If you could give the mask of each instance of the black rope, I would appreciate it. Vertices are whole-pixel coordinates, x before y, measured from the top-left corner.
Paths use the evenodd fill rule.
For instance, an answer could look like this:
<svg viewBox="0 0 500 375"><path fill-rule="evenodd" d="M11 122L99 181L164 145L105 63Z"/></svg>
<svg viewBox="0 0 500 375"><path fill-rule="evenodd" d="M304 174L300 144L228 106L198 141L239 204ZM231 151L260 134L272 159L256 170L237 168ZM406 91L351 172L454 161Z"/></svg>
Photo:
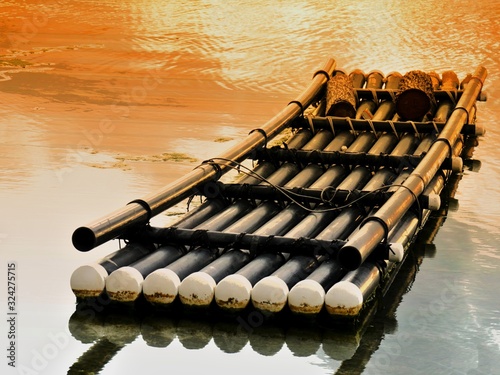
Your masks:
<svg viewBox="0 0 500 375"><path fill-rule="evenodd" d="M192 236L193 246L200 245L206 245L206 247L211 248L209 238L207 234L207 230L205 229L197 229L199 230L195 230Z"/></svg>
<svg viewBox="0 0 500 375"><path fill-rule="evenodd" d="M197 168L204 164L208 164L209 165L213 168L216 173L216 175L214 179L217 180L222 176L222 169L218 163L216 163L213 159L210 159L203 161Z"/></svg>
<svg viewBox="0 0 500 375"><path fill-rule="evenodd" d="M421 206L417 196L410 188L404 185L400 185L398 186L407 189L411 194L412 195L417 206L417 211L418 227L422 229L423 219L423 214ZM425 186L425 182L421 176L416 174L412 174L411 176L414 176L420 178Z"/></svg>
<svg viewBox="0 0 500 375"><path fill-rule="evenodd" d="M288 102L288 105L292 104L296 104L300 107L301 113L302 117L305 109L303 105L300 101L295 100Z"/></svg>
<svg viewBox="0 0 500 375"><path fill-rule="evenodd" d="M388 243L388 241L389 229L387 224L384 220L379 217L375 216L368 216L362 222L361 221L360 228L370 221L375 221L379 223L382 227L384 231L384 237L382 243Z"/></svg>
<svg viewBox="0 0 500 375"><path fill-rule="evenodd" d="M249 133L249 135L253 133L253 132L257 132L261 133L264 137L264 143L263 147L267 147L268 140L268 136L266 132L263 129L259 128L255 128L257 129L252 129Z"/></svg>
<svg viewBox="0 0 500 375"><path fill-rule="evenodd" d="M134 203L138 204L146 210L147 214L147 221L148 223L153 216L152 211L152 210L148 203L145 201L141 199L136 199L126 204L128 205Z"/></svg>
<svg viewBox="0 0 500 375"><path fill-rule="evenodd" d="M378 260L374 262L375 267L377 268L381 276L381 278L383 278L385 274L386 265L387 264L383 261Z"/></svg>
<svg viewBox="0 0 500 375"><path fill-rule="evenodd" d="M313 76L314 79L318 74L322 74L326 77L327 81L330 80L330 75L325 70L319 69L321 70L316 71Z"/></svg>
<svg viewBox="0 0 500 375"><path fill-rule="evenodd" d="M469 121L469 112L465 107L461 106L458 106L454 108L452 112L453 112L457 110L461 110L465 111L467 118L467 124Z"/></svg>
<svg viewBox="0 0 500 375"><path fill-rule="evenodd" d="M438 142L443 142L447 145L448 149L449 157L452 158L453 156L453 148L450 142L447 138L438 138L434 140L432 144L434 144Z"/></svg>

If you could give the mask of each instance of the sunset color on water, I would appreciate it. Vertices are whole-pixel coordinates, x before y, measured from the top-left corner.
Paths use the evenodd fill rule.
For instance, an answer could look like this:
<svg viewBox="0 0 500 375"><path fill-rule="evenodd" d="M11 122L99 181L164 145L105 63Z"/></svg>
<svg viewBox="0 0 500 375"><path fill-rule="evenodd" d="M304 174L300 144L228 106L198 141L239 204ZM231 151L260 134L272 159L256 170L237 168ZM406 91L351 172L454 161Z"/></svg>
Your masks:
<svg viewBox="0 0 500 375"><path fill-rule="evenodd" d="M500 163L498 159L500 109L500 1L439 2L435 1L252 1L150 1L128 0L22 1L4 0L0 6L0 241L2 292L2 374L128 374L161 372L239 374L271 373L308 374L500 374L500 306L498 299L500 260ZM304 325L263 324L258 316L242 314L218 321L155 312L114 311L105 298L79 310L69 282L75 268L92 263L125 246L124 241L112 240L88 252L77 251L70 240L75 229L179 179L205 161L238 144L253 129L259 128L300 94L311 82L313 73L330 58L343 70L380 71L384 76L416 70L441 72L453 70L461 80L483 65L489 72L483 88L488 100L477 103L476 122L486 129L445 208L422 230L411 255L386 296L377 305L367 324L354 329L325 329ZM167 225L189 209L184 201L153 218L152 224Z"/></svg>

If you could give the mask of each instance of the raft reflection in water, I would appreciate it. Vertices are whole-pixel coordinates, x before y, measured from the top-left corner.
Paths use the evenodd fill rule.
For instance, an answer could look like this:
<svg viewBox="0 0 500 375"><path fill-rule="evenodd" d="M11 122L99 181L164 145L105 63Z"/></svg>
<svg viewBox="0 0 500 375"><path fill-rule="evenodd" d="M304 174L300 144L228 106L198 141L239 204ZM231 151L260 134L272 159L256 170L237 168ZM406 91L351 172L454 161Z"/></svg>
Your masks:
<svg viewBox="0 0 500 375"><path fill-rule="evenodd" d="M115 309L115 303L104 295L96 299L86 299L78 304L76 310L69 320L69 330L76 339L85 344L93 344L72 365L68 373L97 373L127 346L140 336L149 347L162 348L180 344L185 350L195 350L204 348L212 341L218 349L227 354L237 353L247 347L261 356L272 356L288 348L296 357L307 357L315 355L321 349L331 359L338 362L337 374L354 366L358 368L368 362L385 335L397 333L397 323L395 312L404 295L410 288L420 265L425 257L434 255L432 240L446 217L446 210L441 210L434 213L420 233L415 243L409 250L408 255L390 286L380 290L356 321L350 320L339 322L297 319L294 315L285 311L278 316L267 318L260 312L250 308L228 318L215 315L209 319L200 320L182 313L172 314L156 309L149 309L147 303L142 304L144 308L124 309L122 305Z"/></svg>

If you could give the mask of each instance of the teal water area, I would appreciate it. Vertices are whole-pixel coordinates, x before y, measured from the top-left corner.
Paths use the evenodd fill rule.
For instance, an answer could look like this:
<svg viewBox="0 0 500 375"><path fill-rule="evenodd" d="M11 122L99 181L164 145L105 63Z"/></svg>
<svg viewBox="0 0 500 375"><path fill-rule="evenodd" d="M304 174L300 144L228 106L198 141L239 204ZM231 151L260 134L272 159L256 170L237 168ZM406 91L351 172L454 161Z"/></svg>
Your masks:
<svg viewBox="0 0 500 375"><path fill-rule="evenodd" d="M308 2L136 1L19 2L6 0L0 6L0 208L1 296L0 343L4 350L0 364L2 374L87 374L188 373L248 374L276 372L298 374L500 374L500 247L500 163L498 157L500 109L500 1L362 1ZM274 115L309 84L313 72L329 57L336 59L338 69L403 73L415 69L440 72L453 69L461 79L483 64L489 71L484 88L489 100L477 104L477 122L488 130L472 154L480 171L465 170L442 209L431 218L389 291L367 314L367 322L352 329L322 329L301 324L264 324L254 315L244 314L224 320L174 316L150 310L116 313L104 299L79 308L68 284L72 273L80 265L98 260L121 246L114 240L84 254L72 247L71 234L76 228L166 185L198 165L190 157L200 160L215 156ZM11 330L8 300L8 264L15 264L15 330ZM8 358L12 331L15 335L14 360ZM168 223L172 216L160 215L157 222ZM173 214L186 211L184 205L178 205Z"/></svg>

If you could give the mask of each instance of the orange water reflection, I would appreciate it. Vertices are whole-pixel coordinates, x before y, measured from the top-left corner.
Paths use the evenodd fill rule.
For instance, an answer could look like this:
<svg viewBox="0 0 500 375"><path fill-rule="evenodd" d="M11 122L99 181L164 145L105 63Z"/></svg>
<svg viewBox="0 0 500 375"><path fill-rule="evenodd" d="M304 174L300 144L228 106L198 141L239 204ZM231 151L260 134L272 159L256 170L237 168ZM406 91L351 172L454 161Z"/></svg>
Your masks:
<svg viewBox="0 0 500 375"><path fill-rule="evenodd" d="M474 156L484 163L479 175L466 172L456 196L460 203L460 211L451 214L436 240L436 258L425 260L414 285L397 310L397 323L387 329L373 326L365 343L373 345L373 358L365 357L368 371L374 372L393 342L416 331L409 321L417 309L431 305L440 295L441 280L457 280L459 301L448 308L447 313L427 321L426 330L413 345L402 347L402 355L391 357L393 366L383 373L409 372L423 363L430 374L442 371L439 361L460 359L458 372L484 368L497 359L491 354L498 343L498 305L489 296L496 292L498 268L500 162L497 157L500 92L499 1L357 1L353 0L300 2L145 1L139 0L3 1L1 5L0 36L0 201L3 213L0 228L0 251L20 263L22 313L20 347L23 364L29 364L33 350L42 350L51 332L66 332L68 320L76 307L68 283L71 272L82 263L91 262L119 247L115 242L88 254L77 253L71 246L70 235L76 227L164 185L195 167L196 162L153 162L154 156L169 152L184 152L201 161L268 120L310 82L311 74L328 57L334 57L341 69L381 70L385 73L415 69L442 71L453 68L461 78L482 63L489 69L486 90L490 98L478 110L479 121L489 128ZM251 373L261 363L301 365L310 373L332 373L341 363L319 351L305 360L289 349L274 357L257 356L248 344L242 352ZM165 366L165 358L138 339L109 364L108 373L145 356L155 365ZM47 367L51 373L65 372L88 347L72 341L69 348ZM183 349L179 337L168 354L182 359L183 368L204 358L199 352ZM216 349L211 341L205 359L215 352L218 359L238 366L241 357L229 356ZM282 336L277 335L263 351L283 346ZM333 349L351 348L345 338L343 347L333 340ZM360 374L364 369L351 363Z"/></svg>

